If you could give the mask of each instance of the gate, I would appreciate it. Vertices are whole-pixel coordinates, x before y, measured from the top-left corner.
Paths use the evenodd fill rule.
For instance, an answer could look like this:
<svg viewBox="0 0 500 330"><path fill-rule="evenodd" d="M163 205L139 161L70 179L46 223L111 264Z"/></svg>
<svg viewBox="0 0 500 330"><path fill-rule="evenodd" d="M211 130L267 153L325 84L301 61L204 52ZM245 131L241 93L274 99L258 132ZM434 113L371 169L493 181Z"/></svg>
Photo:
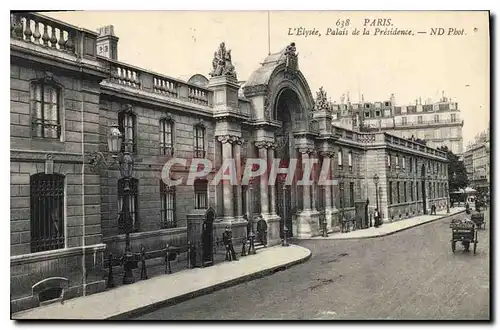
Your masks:
<svg viewBox="0 0 500 330"><path fill-rule="evenodd" d="M280 224L280 238L284 238L283 231L285 222L288 229L287 237L293 237L292 223L293 213L292 214L291 191L291 186L285 186L285 182L281 181L276 183L276 200L277 214L281 217ZM282 188L285 187L285 189Z"/></svg>

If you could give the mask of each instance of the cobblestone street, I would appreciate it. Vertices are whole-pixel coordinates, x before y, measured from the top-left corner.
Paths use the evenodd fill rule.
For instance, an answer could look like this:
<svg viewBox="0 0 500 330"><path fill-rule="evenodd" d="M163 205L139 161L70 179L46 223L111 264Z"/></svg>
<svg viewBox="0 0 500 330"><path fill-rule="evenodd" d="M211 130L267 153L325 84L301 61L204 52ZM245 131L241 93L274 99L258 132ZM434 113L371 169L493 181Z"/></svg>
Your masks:
<svg viewBox="0 0 500 330"><path fill-rule="evenodd" d="M451 218L447 218L385 237L368 239L338 241L330 240L310 240L297 243L313 251L312 260L270 276L226 289L145 315L138 319L186 320L273 319L291 320L296 319L438 319L466 319L485 320L489 318L489 260L490 256L489 235L489 216L487 215L487 230L479 230L477 255L465 253L459 243L456 254L452 253L450 244L451 232L449 225Z"/></svg>

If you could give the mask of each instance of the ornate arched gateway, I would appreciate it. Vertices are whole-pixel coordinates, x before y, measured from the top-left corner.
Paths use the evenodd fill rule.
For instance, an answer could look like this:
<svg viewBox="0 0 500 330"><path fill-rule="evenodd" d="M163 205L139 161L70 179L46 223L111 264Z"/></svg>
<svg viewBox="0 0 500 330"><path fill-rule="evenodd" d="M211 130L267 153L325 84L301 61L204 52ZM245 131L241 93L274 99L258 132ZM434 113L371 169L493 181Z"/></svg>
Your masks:
<svg viewBox="0 0 500 330"><path fill-rule="evenodd" d="M324 124L325 118L330 118L327 109L318 109L306 80L298 68L298 59L294 42L278 53L269 55L262 64L243 85L244 96L252 102L253 131L252 138L257 156L271 165L274 159L279 159L285 164L291 159L296 159L299 169L303 159L312 158L320 158L333 155L333 138L325 134L321 137L320 122L326 131L330 132L331 120ZM302 178L297 176L291 185L279 180L275 185L269 185L266 177L261 175L259 185L260 209L261 216L268 222L268 234L271 240L276 240L283 236L283 229L286 224L290 236L309 237L319 232L319 214L316 203L318 191L316 185L297 185L297 180ZM313 172L313 178L317 178L319 173Z"/></svg>

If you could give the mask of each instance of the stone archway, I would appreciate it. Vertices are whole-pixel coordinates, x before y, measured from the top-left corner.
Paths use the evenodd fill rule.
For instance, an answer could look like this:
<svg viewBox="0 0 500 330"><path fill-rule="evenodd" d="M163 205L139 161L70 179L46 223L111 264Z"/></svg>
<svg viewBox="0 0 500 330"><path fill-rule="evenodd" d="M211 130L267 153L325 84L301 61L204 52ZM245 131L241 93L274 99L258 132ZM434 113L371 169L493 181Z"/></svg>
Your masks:
<svg viewBox="0 0 500 330"><path fill-rule="evenodd" d="M245 97L251 101L252 105L251 109L254 120L258 125L253 133L253 138L258 157L265 160L268 164L272 164L274 158L298 158L298 149L314 151L314 139L309 134L311 113L314 106L314 100L306 80L298 68L297 54L295 52L295 44L291 44L280 52L268 56L261 65L250 77L242 87ZM283 186L269 185L267 179L261 179L259 187L261 216L268 224L269 241L276 240L283 236L283 227L286 222L290 237L292 226L292 216L296 214L298 209L297 196L297 190L293 186L288 188L287 194L283 194ZM283 195L287 196L289 192L288 201L283 202Z"/></svg>

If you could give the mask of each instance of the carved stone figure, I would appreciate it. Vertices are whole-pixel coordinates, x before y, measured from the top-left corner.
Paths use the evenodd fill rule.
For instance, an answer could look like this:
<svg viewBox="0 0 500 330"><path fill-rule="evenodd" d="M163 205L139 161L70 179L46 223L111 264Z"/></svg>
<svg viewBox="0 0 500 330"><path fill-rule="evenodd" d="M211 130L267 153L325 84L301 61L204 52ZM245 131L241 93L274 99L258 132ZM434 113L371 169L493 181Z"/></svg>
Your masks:
<svg viewBox="0 0 500 330"><path fill-rule="evenodd" d="M234 66L232 63L231 50L227 50L224 41L219 46L218 51L214 52L214 57L212 61L212 71L208 74L212 77L221 76L227 76L233 78L237 81L237 77Z"/></svg>
<svg viewBox="0 0 500 330"><path fill-rule="evenodd" d="M332 108L327 98L327 93L321 86L319 90L316 94L315 107L314 105L313 111L330 111L333 109Z"/></svg>

